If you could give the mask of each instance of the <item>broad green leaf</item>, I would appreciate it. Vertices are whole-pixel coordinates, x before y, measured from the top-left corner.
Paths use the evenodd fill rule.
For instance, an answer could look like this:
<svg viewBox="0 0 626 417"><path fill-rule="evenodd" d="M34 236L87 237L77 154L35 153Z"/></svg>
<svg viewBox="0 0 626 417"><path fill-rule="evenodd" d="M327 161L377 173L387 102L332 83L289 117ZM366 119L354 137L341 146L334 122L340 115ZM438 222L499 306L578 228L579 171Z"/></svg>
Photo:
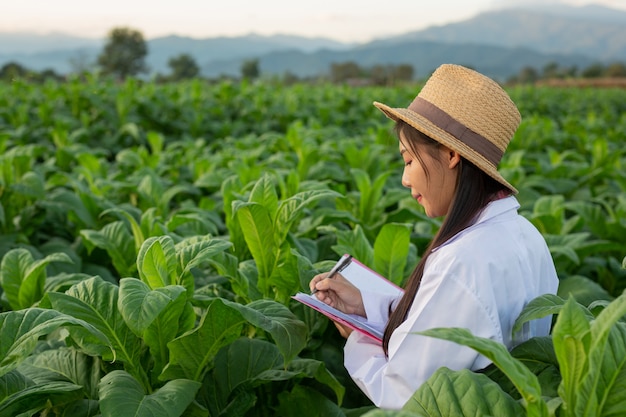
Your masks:
<svg viewBox="0 0 626 417"><path fill-rule="evenodd" d="M352 230L343 231L339 230L336 231L337 239L337 244L332 247L335 252L340 256L346 253L350 254L364 264L368 266L373 265L374 259L374 251L361 226L358 225Z"/></svg>
<svg viewBox="0 0 626 417"><path fill-rule="evenodd" d="M90 253L95 246L105 250L110 255L112 263L121 277L133 276L136 268L136 252L134 248L134 239L127 229L123 221L115 221L104 226L100 231L90 230L81 230L80 234L83 238L86 246Z"/></svg>
<svg viewBox="0 0 626 417"><path fill-rule="evenodd" d="M285 363L289 363L306 345L308 333L307 329L304 323L297 318L287 307L279 303L269 300L258 300L245 305L223 300L224 304L236 310L250 323L256 327L263 329L271 335L274 342L283 356Z"/></svg>
<svg viewBox="0 0 626 417"><path fill-rule="evenodd" d="M180 334L192 328L195 322L195 316L191 305L187 300L186 290L181 286L171 286L159 288L152 290L142 281L134 278L125 278L120 281L120 297L118 303L118 308L128 326L132 329L135 334L142 339L149 348L154 364L152 371L156 378L169 361L169 351L167 344Z"/></svg>
<svg viewBox="0 0 626 417"><path fill-rule="evenodd" d="M36 261L28 250L21 248L11 250L5 254L0 265L0 282L5 292L10 305L15 310L31 307L41 299L44 293L44 288L46 276L45 269L48 264L52 262L63 262L72 263L71 257L64 253L57 253L49 255L43 259Z"/></svg>
<svg viewBox="0 0 626 417"><path fill-rule="evenodd" d="M267 294L269 290L267 287L267 281L271 275L276 263L278 246L274 236L274 229L271 215L267 208L257 203L244 203L239 202L233 209L241 226L242 231L249 249L256 263L259 273L259 279L258 286L262 293Z"/></svg>
<svg viewBox="0 0 626 417"><path fill-rule="evenodd" d="M170 361L159 379L166 380L181 378L191 379L195 381L202 381L204 374L213 367L214 357L221 347L229 344L240 336L245 320L239 312L226 304L222 299L216 299L204 311L197 328L187 332L168 343L170 354Z"/></svg>
<svg viewBox="0 0 626 417"><path fill-rule="evenodd" d="M78 329L71 332L73 339L88 353L102 356L104 360L120 360L132 369L141 369L140 359L141 347L141 341L137 338L126 324L118 309L118 287L97 277L93 277L72 287L65 293L48 293L52 307L56 310L88 322L104 334L111 343L115 352L113 357L107 346L103 345L89 334Z"/></svg>
<svg viewBox="0 0 626 417"><path fill-rule="evenodd" d="M360 415L364 417L427 417L427 414L415 413L411 411L403 410L397 410L379 409L377 408Z"/></svg>
<svg viewBox="0 0 626 417"><path fill-rule="evenodd" d="M35 385L35 382L20 372L13 370L1 376L0 377L0 407L7 398L14 394L26 389L30 386Z"/></svg>
<svg viewBox="0 0 626 417"><path fill-rule="evenodd" d="M137 336L142 337L143 333L165 309L169 307L181 294L185 293L185 289L181 286L170 286L158 288L153 290L143 281L133 278L125 278L120 280L119 295L118 303L117 307L126 323Z"/></svg>
<svg viewBox="0 0 626 417"><path fill-rule="evenodd" d="M275 185L269 175L265 174L257 181L251 191L248 202L252 203L256 203L266 208L271 218L274 220L278 206L278 197L276 192Z"/></svg>
<svg viewBox="0 0 626 417"><path fill-rule="evenodd" d="M99 341L104 350L109 349L106 337L91 324L76 317L66 315L59 311L35 308L31 308L22 310L0 313L0 349L0 376L16 368L18 364L32 353L40 337L47 335L62 326L80 326L90 333L94 339Z"/></svg>
<svg viewBox="0 0 626 417"><path fill-rule="evenodd" d="M187 407L191 404L201 384L197 382L183 379L170 381L148 396L140 383L127 372L116 370L104 376L100 384L100 406L103 417L118 417L123 416L146 417L174 417L181 416Z"/></svg>
<svg viewBox="0 0 626 417"><path fill-rule="evenodd" d="M558 296L551 294L546 294L539 296L529 302L523 309L517 319L512 330L513 335L522 329L523 324L529 321L545 317L549 315L555 315L559 313L565 301L565 300Z"/></svg>
<svg viewBox="0 0 626 417"><path fill-rule="evenodd" d="M586 277L578 275L572 275L559 279L559 284L558 295L563 298L566 299L573 295L577 302L585 306L589 306L592 302L600 300L612 300L613 298L606 289L596 282Z"/></svg>
<svg viewBox="0 0 626 417"><path fill-rule="evenodd" d="M215 264L217 258L221 256L226 250L232 247L232 243L223 239L212 238L208 236L194 236L194 237L186 239L176 244L175 249L181 273L176 284L183 285L191 296L195 288L195 279L191 271L194 268L199 267L204 264Z"/></svg>
<svg viewBox="0 0 626 417"><path fill-rule="evenodd" d="M552 397L557 398L558 394L557 390L561 380L558 361L554 352L552 339L549 335L544 337L534 337L522 343L511 350L511 355L522 362L532 373L536 375L540 384L543 397ZM502 371L492 365L482 372L498 384L505 392L517 400L520 396L515 387Z"/></svg>
<svg viewBox="0 0 626 417"><path fill-rule="evenodd" d="M30 416L33 411L41 410L47 407L53 407L57 404L62 404L76 400L82 397L81 386L66 382L57 381L48 383L33 385L28 387L10 396L0 403L0 415L5 416L17 416L21 413L28 413Z"/></svg>
<svg viewBox="0 0 626 417"><path fill-rule="evenodd" d="M562 377L562 383L558 392L569 410L574 410L580 394L579 389L579 383L584 375L588 372L588 358L590 342L590 326L583 307L579 306L571 296L563 307L558 317L552 332L554 347L560 366Z"/></svg>
<svg viewBox="0 0 626 417"><path fill-rule="evenodd" d="M524 409L519 403L507 394L494 382L484 375L467 370L455 371L442 367L437 370L414 394L403 407L401 410L431 417L466 416L522 416L541 415Z"/></svg>
<svg viewBox="0 0 626 417"><path fill-rule="evenodd" d="M541 388L536 376L531 372L518 360L512 357L510 353L502 343L472 335L468 330L459 328L436 328L417 333L450 341L470 347L490 360L510 379L526 402L526 410L529 416L535 416L548 417L548 412L547 406L541 395Z"/></svg>
<svg viewBox="0 0 626 417"><path fill-rule="evenodd" d="M626 313L626 292L608 305L591 324L591 340L588 358L588 371L580 383L577 402L577 411L586 415L618 415L626 413L626 326L618 322Z"/></svg>
<svg viewBox="0 0 626 417"><path fill-rule="evenodd" d="M335 417L344 417L345 415L338 405L322 394L311 387L305 387L297 384L290 392L285 392L278 394L279 404L277 410L277 414L283 416L316 417L316 416Z"/></svg>
<svg viewBox="0 0 626 417"><path fill-rule="evenodd" d="M172 203L172 201L176 195L184 193L192 195L196 195L200 193L197 188L192 185L188 184L177 184L166 189L159 197L158 201L158 205L163 211L163 213L169 213L167 209Z"/></svg>
<svg viewBox="0 0 626 417"><path fill-rule="evenodd" d="M111 213L117 214L127 221L130 224L134 239L135 245L135 249L138 253L141 247L141 246L145 240L145 238L140 226L135 218L128 212L118 207L113 208L109 209L102 212L101 216Z"/></svg>
<svg viewBox="0 0 626 417"><path fill-rule="evenodd" d="M277 239L279 243L285 239L295 221L304 213L305 209L310 207L314 203L322 199L329 198L337 198L342 197L340 193L330 190L312 190L301 192L287 199L280 202L277 213L275 223L275 227L277 234Z"/></svg>
<svg viewBox="0 0 626 417"><path fill-rule="evenodd" d="M298 255L295 251L290 248L289 244L286 241L281 248L277 265L270 278L269 283L273 291L274 299L280 303L286 305L291 301L291 296L301 289L301 284L302 276L308 276L307 272L313 269L309 262L307 266L301 259L304 257Z"/></svg>
<svg viewBox="0 0 626 417"><path fill-rule="evenodd" d="M215 367L208 376L210 388L206 392L211 396L206 401L214 414L218 414L232 403L239 400L235 399L231 400L232 395L236 388L242 384L246 384L244 391L250 391L254 385L253 383L260 374L268 370L282 367L283 363L282 357L276 346L269 342L258 339L240 338L229 345L220 350L215 357Z"/></svg>
<svg viewBox="0 0 626 417"><path fill-rule="evenodd" d="M140 249L137 259L137 267L140 279L150 286L151 289L163 287L177 283L178 267L176 260L176 252L173 240L170 236L161 236L157 237L151 237L145 240Z"/></svg>
<svg viewBox="0 0 626 417"><path fill-rule="evenodd" d="M83 394L86 398L97 399L97 385L100 380L101 366L101 361L99 357L94 357L86 355L73 348L59 347L55 347L32 355L25 360L19 365L18 369L22 374L38 384L50 383L57 381L62 381L69 382L82 387Z"/></svg>
<svg viewBox="0 0 626 417"><path fill-rule="evenodd" d="M405 279L404 272L409 252L410 240L410 229L409 225L388 223L382 227L374 243L374 269L395 284L400 285Z"/></svg>

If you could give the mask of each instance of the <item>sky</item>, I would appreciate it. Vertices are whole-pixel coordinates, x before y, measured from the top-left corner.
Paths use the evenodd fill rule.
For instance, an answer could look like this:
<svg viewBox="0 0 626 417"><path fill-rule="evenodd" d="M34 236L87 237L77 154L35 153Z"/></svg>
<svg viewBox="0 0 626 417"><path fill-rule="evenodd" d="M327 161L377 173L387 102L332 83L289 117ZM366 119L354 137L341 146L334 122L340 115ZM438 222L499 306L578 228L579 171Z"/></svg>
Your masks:
<svg viewBox="0 0 626 417"><path fill-rule="evenodd" d="M482 12L505 6L510 6L514 0L437 0L431 1L409 0L313 0L306 1L286 0L112 0L94 2L82 0L3 0L0 15L0 32L35 32L40 34L56 32L93 38L105 38L112 28L124 26L140 31L146 39L170 35L204 38L223 36L238 36L253 33L262 35L285 34L329 38L345 42L365 42L376 38L401 34L435 25L440 25L468 19ZM626 10L626 0L594 0L593 3ZM560 0L571 5L584 5L592 0ZM537 1L545 3L549 0L515 0L519 3Z"/></svg>

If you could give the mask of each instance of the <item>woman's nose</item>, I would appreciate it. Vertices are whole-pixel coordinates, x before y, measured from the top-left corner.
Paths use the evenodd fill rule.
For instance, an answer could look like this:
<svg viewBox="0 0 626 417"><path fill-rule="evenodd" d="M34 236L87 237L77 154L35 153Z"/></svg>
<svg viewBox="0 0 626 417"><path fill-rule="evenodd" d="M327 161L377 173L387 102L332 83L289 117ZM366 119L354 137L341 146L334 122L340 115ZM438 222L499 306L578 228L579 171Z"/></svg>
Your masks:
<svg viewBox="0 0 626 417"><path fill-rule="evenodd" d="M408 176L405 169L403 172L403 173L401 181L402 185L407 188L411 188L410 182L409 181Z"/></svg>

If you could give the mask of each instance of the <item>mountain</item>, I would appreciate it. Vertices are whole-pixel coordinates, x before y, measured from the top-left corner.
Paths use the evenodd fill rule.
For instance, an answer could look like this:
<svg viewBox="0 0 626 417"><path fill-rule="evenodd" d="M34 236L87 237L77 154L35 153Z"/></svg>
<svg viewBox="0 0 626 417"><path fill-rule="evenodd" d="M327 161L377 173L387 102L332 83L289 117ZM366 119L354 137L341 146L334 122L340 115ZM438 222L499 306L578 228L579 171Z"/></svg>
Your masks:
<svg viewBox="0 0 626 417"><path fill-rule="evenodd" d="M474 43L507 47L527 47L543 53L580 54L603 61L616 60L626 60L626 12L598 6L570 7L554 5L550 6L538 6L532 9L507 9L484 13L465 21L442 26L436 26L375 42L379 45L414 40L426 40L450 43Z"/></svg>
<svg viewBox="0 0 626 417"><path fill-rule="evenodd" d="M254 35L200 39L176 36L147 39L148 50L147 63L153 73L169 74L168 59L186 52L195 58L204 76L239 75L243 60L258 59L262 73L281 75L287 72L303 77L328 73L333 63L352 61L365 67L381 64L409 64L413 66L418 77L423 77L443 62L453 62L471 66L493 77L503 79L516 74L523 68L529 66L540 69L550 62L562 66L584 68L594 63L626 62L626 12L601 6L576 7L549 4L526 8L508 8L483 13L464 21L425 29L361 44L348 44L328 39L282 35L268 36ZM84 68L90 63L94 63L106 40L84 39L57 34L43 36L0 33L0 67L11 60L36 71L50 68L60 73L67 73L79 67Z"/></svg>
<svg viewBox="0 0 626 417"><path fill-rule="evenodd" d="M39 53L44 53L56 50L68 50L96 48L100 49L104 44L104 40L80 37L55 32L46 34L39 34L24 32L0 32L0 55L7 55L11 54L22 55L33 55Z"/></svg>
<svg viewBox="0 0 626 417"><path fill-rule="evenodd" d="M191 54L199 63L205 60L222 60L227 59L240 61L251 57L282 50L298 50L304 52L310 52L326 48L340 50L350 49L353 45L325 38L310 38L298 36L283 35L263 36L252 34L239 37L221 37L204 39L176 36L168 36L145 40L148 48L147 64L153 72L165 73L169 71L168 60L183 53ZM50 68L60 73L67 73L73 70L76 65L86 65L95 63L105 43L105 39L95 40L56 34L42 35L15 33L0 33L0 66L8 62L17 62L30 69L41 71ZM235 73L239 73L238 67Z"/></svg>

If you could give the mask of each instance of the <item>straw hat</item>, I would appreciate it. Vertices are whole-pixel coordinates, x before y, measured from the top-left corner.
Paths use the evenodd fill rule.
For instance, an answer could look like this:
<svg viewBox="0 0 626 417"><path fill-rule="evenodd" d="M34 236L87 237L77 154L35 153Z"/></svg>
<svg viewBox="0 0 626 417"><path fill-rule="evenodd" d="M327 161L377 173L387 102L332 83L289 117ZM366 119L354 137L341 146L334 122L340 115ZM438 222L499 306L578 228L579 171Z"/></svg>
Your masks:
<svg viewBox="0 0 626 417"><path fill-rule="evenodd" d="M445 64L437 68L408 108L393 108L378 102L373 102L387 117L395 121L402 120L426 135L455 151L516 194L517 190L502 177L497 168L502 156L521 121L520 113L506 92L493 80L475 71L458 65Z"/></svg>

